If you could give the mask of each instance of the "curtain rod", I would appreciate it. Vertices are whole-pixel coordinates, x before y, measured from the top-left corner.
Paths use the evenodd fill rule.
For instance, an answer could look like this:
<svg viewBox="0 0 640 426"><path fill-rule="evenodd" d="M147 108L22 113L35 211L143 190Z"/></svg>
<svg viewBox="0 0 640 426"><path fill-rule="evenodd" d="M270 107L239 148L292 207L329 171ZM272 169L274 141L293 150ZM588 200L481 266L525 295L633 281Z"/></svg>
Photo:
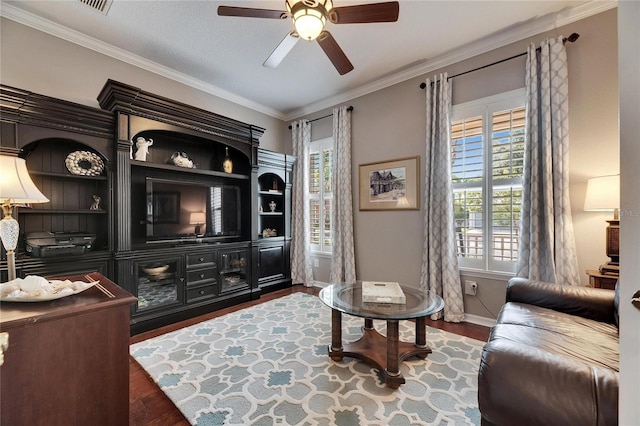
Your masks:
<svg viewBox="0 0 640 426"><path fill-rule="evenodd" d="M496 65L503 63L522 56L526 56L527 52L524 52L519 54L482 66L474 69L462 72L448 77L447 80L477 71ZM572 43L576 41L579 37L579 34L573 32L569 37L563 38L563 44L568 41ZM419 86L421 90L426 88L426 83L422 82ZM541 50L538 46L535 51L539 51Z"/></svg>
<svg viewBox="0 0 640 426"><path fill-rule="evenodd" d="M310 120L309 119L309 123L313 122L333 116L333 114L328 114L328 115ZM349 106L347 109L347 111L352 112L354 108L353 106ZM290 124L289 129L292 129L292 127Z"/></svg>

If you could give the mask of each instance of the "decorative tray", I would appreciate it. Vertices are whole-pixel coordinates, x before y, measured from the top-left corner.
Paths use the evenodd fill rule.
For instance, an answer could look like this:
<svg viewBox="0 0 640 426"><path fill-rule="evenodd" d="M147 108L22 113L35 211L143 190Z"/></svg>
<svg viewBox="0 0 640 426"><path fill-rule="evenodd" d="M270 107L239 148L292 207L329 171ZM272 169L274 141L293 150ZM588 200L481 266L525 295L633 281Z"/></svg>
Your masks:
<svg viewBox="0 0 640 426"><path fill-rule="evenodd" d="M42 277L36 276L27 276L25 279L19 278L0 285L0 301L7 302L37 302L48 301L58 299L79 293L95 285L97 281L95 282L90 282L63 280L48 280Z"/></svg>

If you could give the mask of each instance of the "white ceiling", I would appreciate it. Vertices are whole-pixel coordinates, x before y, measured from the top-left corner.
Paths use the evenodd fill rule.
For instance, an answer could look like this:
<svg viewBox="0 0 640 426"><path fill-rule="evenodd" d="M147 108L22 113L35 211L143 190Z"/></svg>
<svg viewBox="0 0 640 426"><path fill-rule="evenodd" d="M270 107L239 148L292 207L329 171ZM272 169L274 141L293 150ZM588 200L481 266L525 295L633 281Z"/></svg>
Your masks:
<svg viewBox="0 0 640 426"><path fill-rule="evenodd" d="M615 6L615 2L571 0L505 1L400 1L399 22L343 25L326 25L355 67L350 73L340 76L317 43L301 40L275 70L261 65L292 27L291 21L217 16L217 5L223 5L285 10L284 0L206 1L150 1L114 0L107 14L102 14L76 0L52 1L17 1L1 0L0 14L6 17L196 87L205 91L281 119L288 120L325 108L392 84L424 74L437 68L600 12ZM378 2L369 0L334 0L335 6Z"/></svg>

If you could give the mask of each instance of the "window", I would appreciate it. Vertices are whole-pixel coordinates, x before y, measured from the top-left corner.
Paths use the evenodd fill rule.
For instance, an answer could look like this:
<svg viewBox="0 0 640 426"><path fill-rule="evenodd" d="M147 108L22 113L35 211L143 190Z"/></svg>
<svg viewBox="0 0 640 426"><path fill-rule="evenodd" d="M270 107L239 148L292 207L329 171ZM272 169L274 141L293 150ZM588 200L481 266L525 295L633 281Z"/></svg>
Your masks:
<svg viewBox="0 0 640 426"><path fill-rule="evenodd" d="M309 150L309 187L310 237L311 251L330 253L332 252L332 228L331 219L333 203L332 184L333 150L333 142L332 138L328 138L322 140L311 142Z"/></svg>
<svg viewBox="0 0 640 426"><path fill-rule="evenodd" d="M452 155L452 176L458 259L461 267L501 272L514 272L518 249L520 213L522 196L522 183L525 123L525 93L522 89L453 107L451 127Z"/></svg>

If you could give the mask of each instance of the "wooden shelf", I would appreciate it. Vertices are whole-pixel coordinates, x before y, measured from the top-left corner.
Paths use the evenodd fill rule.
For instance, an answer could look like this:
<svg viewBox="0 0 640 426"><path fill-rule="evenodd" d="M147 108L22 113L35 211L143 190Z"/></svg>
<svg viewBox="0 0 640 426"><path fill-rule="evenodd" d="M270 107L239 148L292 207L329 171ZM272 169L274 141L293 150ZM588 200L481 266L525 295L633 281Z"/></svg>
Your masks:
<svg viewBox="0 0 640 426"><path fill-rule="evenodd" d="M103 181L107 181L108 177L103 175L95 176L90 176L67 174L65 174L50 172L31 171L30 169L29 173L34 176L41 176L55 178L63 179L82 180L90 180Z"/></svg>
<svg viewBox="0 0 640 426"><path fill-rule="evenodd" d="M259 195L279 196L283 196L284 195L283 192L273 192L262 190L260 190L259 193Z"/></svg>
<svg viewBox="0 0 640 426"><path fill-rule="evenodd" d="M260 212L259 215L262 216L281 216L284 214L281 212Z"/></svg>
<svg viewBox="0 0 640 426"><path fill-rule="evenodd" d="M19 214L107 214L107 210L95 210L81 209L77 210L73 209L35 209L19 208Z"/></svg>
<svg viewBox="0 0 640 426"><path fill-rule="evenodd" d="M133 166L159 170L177 171L186 173L220 177L242 180L248 180L250 176L240 174L228 173L221 171L214 171L202 169L180 167L169 164L162 164L131 160L131 165Z"/></svg>

